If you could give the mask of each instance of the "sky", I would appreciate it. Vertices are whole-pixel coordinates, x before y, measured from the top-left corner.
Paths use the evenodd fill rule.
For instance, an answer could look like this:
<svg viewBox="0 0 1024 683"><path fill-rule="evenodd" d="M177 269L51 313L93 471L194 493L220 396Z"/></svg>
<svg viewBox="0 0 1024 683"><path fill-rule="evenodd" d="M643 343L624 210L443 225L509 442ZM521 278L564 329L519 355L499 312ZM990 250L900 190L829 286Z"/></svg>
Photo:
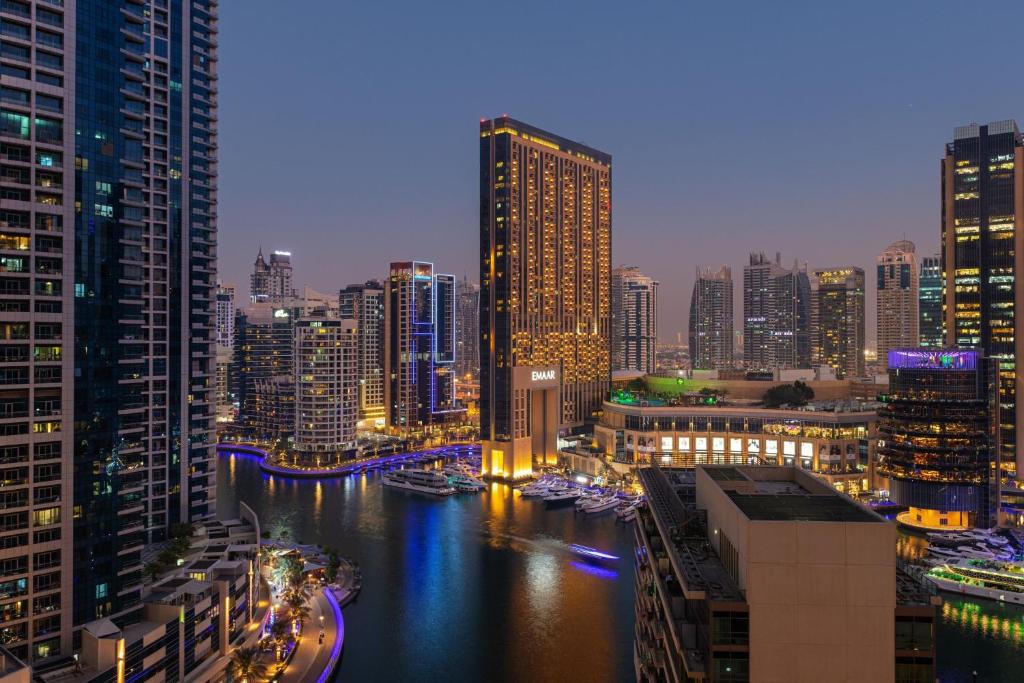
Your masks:
<svg viewBox="0 0 1024 683"><path fill-rule="evenodd" d="M1024 2L997 0L975 3L926 0L837 2L698 2L691 0L527 0L508 3L317 0L229 0L220 4L220 110L219 275L244 297L257 248L292 251L295 283L327 292L385 274L390 261L432 260L440 271L477 279L479 215L479 119L505 114L610 153L613 158L613 262L638 266L660 282L660 336L667 341L684 331L695 270L698 265L732 266L740 324L742 267L751 251L781 252L785 264L798 260L811 268L856 265L867 269L868 343L874 342L874 259L890 242L905 238L916 242L919 256L937 252L940 238L939 163L955 126L1024 117L1024 57L1017 34L1024 23Z"/></svg>

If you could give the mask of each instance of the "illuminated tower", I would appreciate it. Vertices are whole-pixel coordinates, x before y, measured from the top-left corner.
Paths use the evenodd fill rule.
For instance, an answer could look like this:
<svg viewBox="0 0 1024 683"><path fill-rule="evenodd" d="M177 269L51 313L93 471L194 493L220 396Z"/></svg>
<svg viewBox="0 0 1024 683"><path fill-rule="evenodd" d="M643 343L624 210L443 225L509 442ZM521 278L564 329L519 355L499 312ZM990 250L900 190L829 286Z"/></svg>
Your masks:
<svg viewBox="0 0 1024 683"><path fill-rule="evenodd" d="M941 348L946 344L943 332L942 292L943 288L941 257L937 254L933 256L926 256L921 261L919 283L919 342L921 347L934 348Z"/></svg>
<svg viewBox="0 0 1024 683"><path fill-rule="evenodd" d="M519 478L532 474L533 458L553 464L559 431L584 424L600 406L610 385L611 157L607 154L504 116L480 122L481 196L480 262L481 386L480 411L484 475L502 478Z"/></svg>
<svg viewBox="0 0 1024 683"><path fill-rule="evenodd" d="M339 292L340 318L357 320L357 352L359 420L378 420L382 425L385 412L384 389L384 318L385 310L384 285L374 279L361 284L351 284Z"/></svg>
<svg viewBox="0 0 1024 683"><path fill-rule="evenodd" d="M876 258L877 284L877 356L882 368L886 367L888 351L895 348L915 347L919 344L918 293L918 265L913 242L903 240L890 245Z"/></svg>
<svg viewBox="0 0 1024 683"><path fill-rule="evenodd" d="M811 296L809 279L805 269L799 268L795 262L791 270L781 266L781 256L777 253L773 262L763 253L751 253L748 265L744 267L744 287L743 332L744 364L748 369L772 371L778 369L807 368L811 366Z"/></svg>
<svg viewBox="0 0 1024 683"><path fill-rule="evenodd" d="M689 350L692 367L696 369L732 369L734 361L733 283L729 266L723 266L717 271L699 268L691 297L689 317Z"/></svg>
<svg viewBox="0 0 1024 683"><path fill-rule="evenodd" d="M630 370L652 374L656 368L658 282L645 275L636 266L620 266L612 270L611 285L611 360L613 370Z"/></svg>
<svg viewBox="0 0 1024 683"><path fill-rule="evenodd" d="M865 308L864 299L865 279L864 270L857 266L814 271L815 356L819 364L832 367L838 377L852 378L861 377L865 374Z"/></svg>
<svg viewBox="0 0 1024 683"><path fill-rule="evenodd" d="M1015 121L1002 121L985 125L973 124L956 128L942 163L942 254L946 343L950 346L979 348L998 368L1000 431L999 439L1002 465L1011 473L1023 466L1024 448L1020 442L1024 432L1014 427L1024 419L1017 395L1016 356L1024 341L1024 330L1015 312L1019 292L1024 283L1016 274L1024 267L1024 242L1021 237L1024 226L1024 144Z"/></svg>

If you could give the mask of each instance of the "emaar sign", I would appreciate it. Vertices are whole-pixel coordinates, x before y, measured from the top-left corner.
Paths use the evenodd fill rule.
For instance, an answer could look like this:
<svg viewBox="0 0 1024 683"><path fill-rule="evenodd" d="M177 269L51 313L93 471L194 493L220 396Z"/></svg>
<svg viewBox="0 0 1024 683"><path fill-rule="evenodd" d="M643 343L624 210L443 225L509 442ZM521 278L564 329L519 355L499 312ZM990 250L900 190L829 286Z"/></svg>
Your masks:
<svg viewBox="0 0 1024 683"><path fill-rule="evenodd" d="M531 381L535 382L542 381L547 381L556 379L556 371L552 369L553 370L537 371L531 371Z"/></svg>

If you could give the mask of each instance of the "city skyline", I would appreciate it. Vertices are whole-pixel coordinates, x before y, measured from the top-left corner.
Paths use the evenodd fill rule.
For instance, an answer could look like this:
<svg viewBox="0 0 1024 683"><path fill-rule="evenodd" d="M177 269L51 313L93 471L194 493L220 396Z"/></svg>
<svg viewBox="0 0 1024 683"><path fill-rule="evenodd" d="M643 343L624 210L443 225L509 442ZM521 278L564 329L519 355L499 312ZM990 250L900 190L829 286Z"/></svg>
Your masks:
<svg viewBox="0 0 1024 683"><path fill-rule="evenodd" d="M936 49L949 25L983 31L984 18L959 16L951 8L887 7L883 26L870 6L818 9L794 20L755 6L741 28L721 8L666 8L654 11L615 5L541 7L527 2L518 10L541 42L554 38L580 49L595 35L607 37L610 51L597 68L580 64L580 51L569 65L550 67L540 53L526 52L493 81L486 77L490 67L463 59L485 43L470 27L499 10L474 7L472 18L418 8L319 6L320 22L278 15L258 0L242 8L223 6L221 109L234 124L222 131L220 268L223 279L244 285L257 247L292 251L297 281L323 291L385 275L390 260L425 258L458 277L476 274L477 154L471 135L479 119L506 113L549 130L562 130L617 157L613 203L619 226L613 242L613 265L634 264L662 283L661 338L667 341L684 332L696 265L727 264L738 273L749 251L781 252L813 269L833 265L838 251L846 263L870 269L883 247L905 236L927 255L939 250L936 167L954 126L1022 117L1024 93L1005 88L994 73L979 70ZM394 194L394 158L431 159L430 173L400 197ZM302 31L304 48L279 55L261 53L259 44ZM314 86L338 109L295 108L285 103ZM873 347L875 286L870 277L866 294L868 342ZM971 81L970 98L950 99L944 94L952 80ZM735 47L716 58L715 69L698 65L724 40ZM1007 43L992 44L993 61L1017 60ZM1002 3L992 15L1024 18L1020 4ZM867 53L843 37L870 34L875 47ZM270 77L290 96L267 98L263 92ZM391 22L394 41L369 42ZM687 249L658 249L679 240L697 242ZM567 84L560 76L578 66L579 78ZM266 135L286 128L311 134ZM679 157L700 158L700 163L679 163ZM310 173L292 173L311 162Z"/></svg>

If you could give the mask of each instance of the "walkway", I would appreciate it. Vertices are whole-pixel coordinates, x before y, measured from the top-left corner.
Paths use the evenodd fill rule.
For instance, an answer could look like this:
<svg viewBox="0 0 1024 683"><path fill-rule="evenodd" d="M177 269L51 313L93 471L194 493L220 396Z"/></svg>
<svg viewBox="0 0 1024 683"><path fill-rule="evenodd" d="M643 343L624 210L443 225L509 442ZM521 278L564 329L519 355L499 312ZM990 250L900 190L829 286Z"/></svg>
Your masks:
<svg viewBox="0 0 1024 683"><path fill-rule="evenodd" d="M369 456L346 461L333 467L304 467L274 464L270 461L268 452L263 448L253 444L224 442L217 445L218 454L244 453L258 458L260 469L269 474L295 478L313 478L320 479L334 477L340 477L369 468L430 460L436 460L473 447L466 444L451 444L446 446L424 450L377 456Z"/></svg>
<svg viewBox="0 0 1024 683"><path fill-rule="evenodd" d="M344 625L338 601L330 591L321 589L316 592L310 602L310 617L305 625L291 660L279 679L280 683L326 683L332 676L340 656L344 638ZM318 642L321 628L321 616L325 635L323 643Z"/></svg>

